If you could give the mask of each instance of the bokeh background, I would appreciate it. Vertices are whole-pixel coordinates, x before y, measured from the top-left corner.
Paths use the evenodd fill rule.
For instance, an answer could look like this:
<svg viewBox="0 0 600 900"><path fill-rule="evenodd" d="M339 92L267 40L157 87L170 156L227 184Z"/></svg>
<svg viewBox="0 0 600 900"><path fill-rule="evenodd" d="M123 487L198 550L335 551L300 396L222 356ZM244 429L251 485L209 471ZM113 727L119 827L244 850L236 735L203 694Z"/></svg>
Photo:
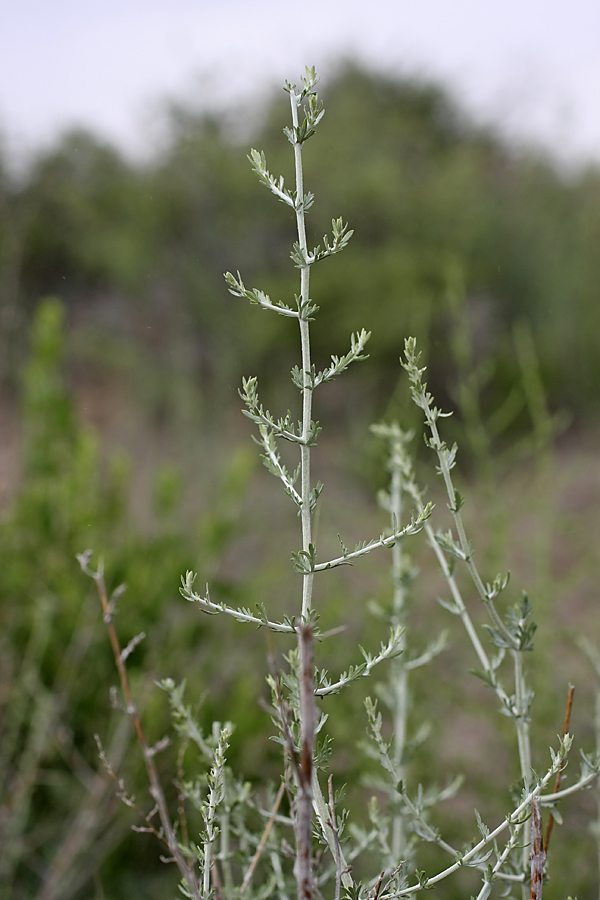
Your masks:
<svg viewBox="0 0 600 900"><path fill-rule="evenodd" d="M185 678L204 723L225 715L238 723L231 759L257 781L277 771L278 757L265 745L270 723L257 699L264 694L267 647L264 635L199 615L177 596L180 575L190 567L224 601L294 613L297 586L289 571L297 523L275 481L259 465L237 392L243 375L257 374L265 402L276 414L297 402L287 376L297 354L296 330L227 294L222 273L239 269L245 282L284 300L298 290L288 252L294 239L293 219L258 183L245 157L250 147L264 148L271 170L292 177L283 79L298 80L306 63L318 67L327 115L305 150L306 185L317 196L307 224L315 244L340 214L356 232L346 252L314 269L312 293L321 308L312 338L317 366L346 351L351 331L371 330L370 358L316 395L317 416L325 427L314 470L326 485L318 520L324 547L377 535L385 524L374 499L386 476L369 424L390 417L421 431L397 362L406 335L417 335L438 402L455 410L446 435L460 444L459 467L482 571L513 570L513 600L527 587L540 625L535 666L537 766L541 769L562 720L569 680L578 686L573 726L582 747L593 748L595 676L577 638L597 635L600 367L600 224L599 7L590 0L566 2L307 2L295 7L272 2L46 2L25 0L0 11L0 701L0 897L17 898L165 896L174 883L148 837L128 834L133 816L120 809L98 760L93 734L100 732L117 770L144 796L143 773L128 727L107 697L115 675L94 594L74 560L87 546L103 555L111 584L128 583L118 620L123 642L142 629L149 635L130 665L150 731L158 736L169 726L163 696L151 686L158 677ZM444 815L461 840L471 836L473 806L498 819L509 807L505 785L516 777L511 739L486 695L467 680L461 635L415 688L414 726L431 718L434 741L414 762L415 781L467 769L474 778L461 804ZM355 643L381 639L366 602L389 594L385 559L330 581L320 597L324 622L349 626L329 664L354 662ZM587 896L597 882L594 797L588 793L557 835L550 890ZM331 717L340 771L357 783L364 765L353 746L362 722L358 690ZM443 590L424 548L413 549L424 579L413 609L416 643L447 623L435 597ZM415 440L424 483L436 480ZM172 777L173 756L165 755L165 778Z"/></svg>

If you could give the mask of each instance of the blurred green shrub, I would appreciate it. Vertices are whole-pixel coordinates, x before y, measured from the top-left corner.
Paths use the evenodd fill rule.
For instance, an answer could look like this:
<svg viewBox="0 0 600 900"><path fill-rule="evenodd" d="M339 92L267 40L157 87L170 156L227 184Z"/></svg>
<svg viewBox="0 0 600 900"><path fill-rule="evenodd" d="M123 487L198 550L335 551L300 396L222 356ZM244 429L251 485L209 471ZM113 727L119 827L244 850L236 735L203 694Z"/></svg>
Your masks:
<svg viewBox="0 0 600 900"><path fill-rule="evenodd" d="M191 607L173 602L181 572L192 563L212 570L232 539L249 471L240 456L225 464L226 486L214 513L197 524L200 531L213 536L205 557L198 557L195 529L185 528L178 513L182 490L178 471L165 465L156 476L154 523L141 527L129 512L129 461L121 456L103 460L96 434L78 424L73 398L64 381L65 309L60 299L48 298L39 305L33 321L30 355L23 372L23 430L20 481L11 505L0 521L0 859L0 897L47 899L77 897L103 864L102 882L111 897L123 896L113 884L121 853L127 852L141 872L146 871L143 842L131 851L123 849L128 826L121 816L115 821L114 787L99 770L94 732L110 735L111 751L134 786L140 770L136 755L128 756L129 727L107 708L107 690L113 679L113 665L98 620L97 600L76 568L75 555L93 544L115 561L115 585L125 582L129 590L120 603L118 621L128 640L144 627L151 634L132 660L133 677L143 695L158 671L177 671L181 677L203 650L204 624ZM146 710L152 729L160 730L166 712L155 697ZM202 685L210 678L205 661L193 666ZM221 575L223 590L229 590L226 575Z"/></svg>

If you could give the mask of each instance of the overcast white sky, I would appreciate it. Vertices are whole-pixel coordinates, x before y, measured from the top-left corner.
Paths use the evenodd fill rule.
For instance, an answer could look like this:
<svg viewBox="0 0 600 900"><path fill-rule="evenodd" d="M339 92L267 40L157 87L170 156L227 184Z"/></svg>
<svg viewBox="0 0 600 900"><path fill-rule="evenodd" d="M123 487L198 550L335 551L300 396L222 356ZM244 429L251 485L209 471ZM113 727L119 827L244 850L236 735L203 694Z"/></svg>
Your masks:
<svg viewBox="0 0 600 900"><path fill-rule="evenodd" d="M11 148L25 150L49 141L60 129L75 124L87 125L130 150L139 151L153 135L152 120L162 97L177 95L212 103L239 99L261 87L298 79L305 64L315 64L325 78L334 60L346 54L395 71L438 77L455 88L458 99L484 119L500 122L508 133L547 144L565 159L600 158L600 0L295 0L3 0L0 10L0 129Z"/></svg>

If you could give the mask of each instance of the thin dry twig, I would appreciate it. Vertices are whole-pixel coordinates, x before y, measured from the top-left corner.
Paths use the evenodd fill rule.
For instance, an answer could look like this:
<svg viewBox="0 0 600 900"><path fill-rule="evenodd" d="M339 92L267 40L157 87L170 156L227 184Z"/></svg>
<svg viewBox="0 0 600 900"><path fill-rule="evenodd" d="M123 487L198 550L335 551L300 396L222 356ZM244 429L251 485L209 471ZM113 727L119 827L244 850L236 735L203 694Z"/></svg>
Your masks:
<svg viewBox="0 0 600 900"><path fill-rule="evenodd" d="M386 896L392 885L395 879L404 866L404 861L402 861L392 872L387 882L383 885L383 880L385 875L385 871L382 871L375 886L369 895L368 900L377 900L381 896Z"/></svg>
<svg viewBox="0 0 600 900"><path fill-rule="evenodd" d="M136 802L134 797L128 794L123 780L119 778L110 764L107 758L99 735L95 734L94 736L98 749L99 756L105 770L109 776L116 784L116 796L127 806L135 811L146 824L145 826L131 825L132 830L141 833L151 833L169 850L169 846L162 829L157 829L152 820L158 811L156 803L149 813L145 813Z"/></svg>
<svg viewBox="0 0 600 900"><path fill-rule="evenodd" d="M574 686L569 684L569 690L562 737L565 737L569 730L570 717L572 708L574 692ZM550 838L554 822L554 818L551 812L550 813L545 834L544 847L545 854L547 853ZM563 773L559 771L556 776L554 791L555 794L559 791Z"/></svg>
<svg viewBox="0 0 600 900"><path fill-rule="evenodd" d="M249 868L244 878L239 892L243 894L249 884L263 851L271 831L285 790L286 784L282 779L271 814Z"/></svg>
<svg viewBox="0 0 600 900"><path fill-rule="evenodd" d="M382 871L375 886L372 896L372 900L378 900L381 890L383 883L383 879L386 872Z"/></svg>
<svg viewBox="0 0 600 900"><path fill-rule="evenodd" d="M150 784L150 794L156 805L161 825L161 830L173 860L176 864L192 897L201 900L201 893L196 877L181 852L170 818L164 794L154 762L154 750L149 745L134 701L122 651L113 621L114 598L109 602L104 576L102 560L96 572L89 567L92 551L87 551L77 557L83 571L94 580L102 608L104 622L107 629L113 652L125 701L125 710L133 722L137 738L141 748ZM118 785L120 779L115 777Z"/></svg>
<svg viewBox="0 0 600 900"><path fill-rule="evenodd" d="M182 787L183 783L183 760L188 744L187 739L182 742L179 750L177 760L177 780L175 784L177 792L179 825L181 833L181 840L184 845L188 844L189 840L184 798Z"/></svg>

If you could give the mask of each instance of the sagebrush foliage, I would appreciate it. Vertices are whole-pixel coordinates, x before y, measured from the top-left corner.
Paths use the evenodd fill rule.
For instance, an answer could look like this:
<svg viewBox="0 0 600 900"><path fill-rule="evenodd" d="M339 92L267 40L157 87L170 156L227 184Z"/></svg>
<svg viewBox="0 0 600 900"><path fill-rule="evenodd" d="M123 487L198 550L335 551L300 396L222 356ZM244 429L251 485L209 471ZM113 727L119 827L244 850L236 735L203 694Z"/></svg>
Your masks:
<svg viewBox="0 0 600 900"><path fill-rule="evenodd" d="M323 118L315 70L308 68L300 86L286 83L293 125L283 131L294 151L295 187L270 172L265 154L252 149L249 159L262 184L294 213L297 235L289 254L299 274L299 289L294 298L272 299L262 289L246 287L241 274L225 276L231 292L267 312L298 320L301 361L292 368L292 382L300 394L300 413L275 416L261 404L256 377L244 379L241 393L247 417L256 425L263 461L282 486L300 522L300 542L292 557L290 575L298 584L296 613L277 620L264 600L253 609L197 592L192 570L182 578L181 594L205 613L229 617L293 640L281 667L270 662L271 718L284 757L280 784L256 790L234 774L227 760L233 725L216 721L205 735L186 700L183 686L168 678L159 685L169 696L176 731L182 739L177 780L177 814L171 813L154 759L168 742L148 743L124 663L139 641L135 639L123 650L112 620L119 594L107 592L102 565L91 568L91 552L79 556L83 569L96 583L121 679L123 711L133 719L150 781L151 807L136 801L102 749L102 758L125 803L142 814L141 830L154 834L180 872L182 893L197 900L280 897L391 900L444 886L451 876L467 871L466 883L480 900L493 896L526 896L540 889L546 854L540 831L540 809L548 809L559 822L558 802L596 781L600 764L593 754L584 754L581 774L566 790L559 787L573 739L567 728L546 762L531 741L532 696L524 663L534 648L535 628L527 595L515 600L506 574L482 577L461 511L466 500L453 482L458 449L443 438L442 412L428 389L415 338L406 339L401 362L407 374L412 398L425 420L425 442L433 453L450 515L450 526L436 529L432 523L439 514L417 483L408 451L409 437L395 422L374 429L386 442L391 484L381 499L390 516L391 531L349 547L340 536L340 556L320 559L313 518L326 497L321 482L312 482L311 461L322 427L313 417L314 391L366 357L367 331L353 333L349 352L318 372L311 357L311 326L320 313L310 288L312 267L345 248L352 233L339 217L332 220L332 237L310 249L305 219L315 197L305 190L301 153ZM447 634L432 635L429 645L415 655L410 644L409 596L416 591L414 574L403 543L423 531L445 582L442 605L461 623L472 647L478 675L514 726L514 749L520 774L511 803L490 826L475 809L472 839L459 845L447 840L435 823L440 802L452 799L461 788L457 779L444 786L412 784L409 748L423 738L408 734L412 671L430 663L445 647ZM321 666L336 633L321 633L314 583L325 571L357 563L370 552L391 549L392 600L386 614L390 631L377 653L359 648L362 659L338 675ZM367 752L380 766L366 826L344 809L331 765L331 746L321 700L386 667L387 678L377 691L391 715L392 735L375 699L366 697ZM284 460L282 441L291 446L299 461L292 470ZM437 849L433 864L422 865L427 844ZM196 751L190 778L185 776L188 747ZM484 607L487 622L472 614L473 604Z"/></svg>

